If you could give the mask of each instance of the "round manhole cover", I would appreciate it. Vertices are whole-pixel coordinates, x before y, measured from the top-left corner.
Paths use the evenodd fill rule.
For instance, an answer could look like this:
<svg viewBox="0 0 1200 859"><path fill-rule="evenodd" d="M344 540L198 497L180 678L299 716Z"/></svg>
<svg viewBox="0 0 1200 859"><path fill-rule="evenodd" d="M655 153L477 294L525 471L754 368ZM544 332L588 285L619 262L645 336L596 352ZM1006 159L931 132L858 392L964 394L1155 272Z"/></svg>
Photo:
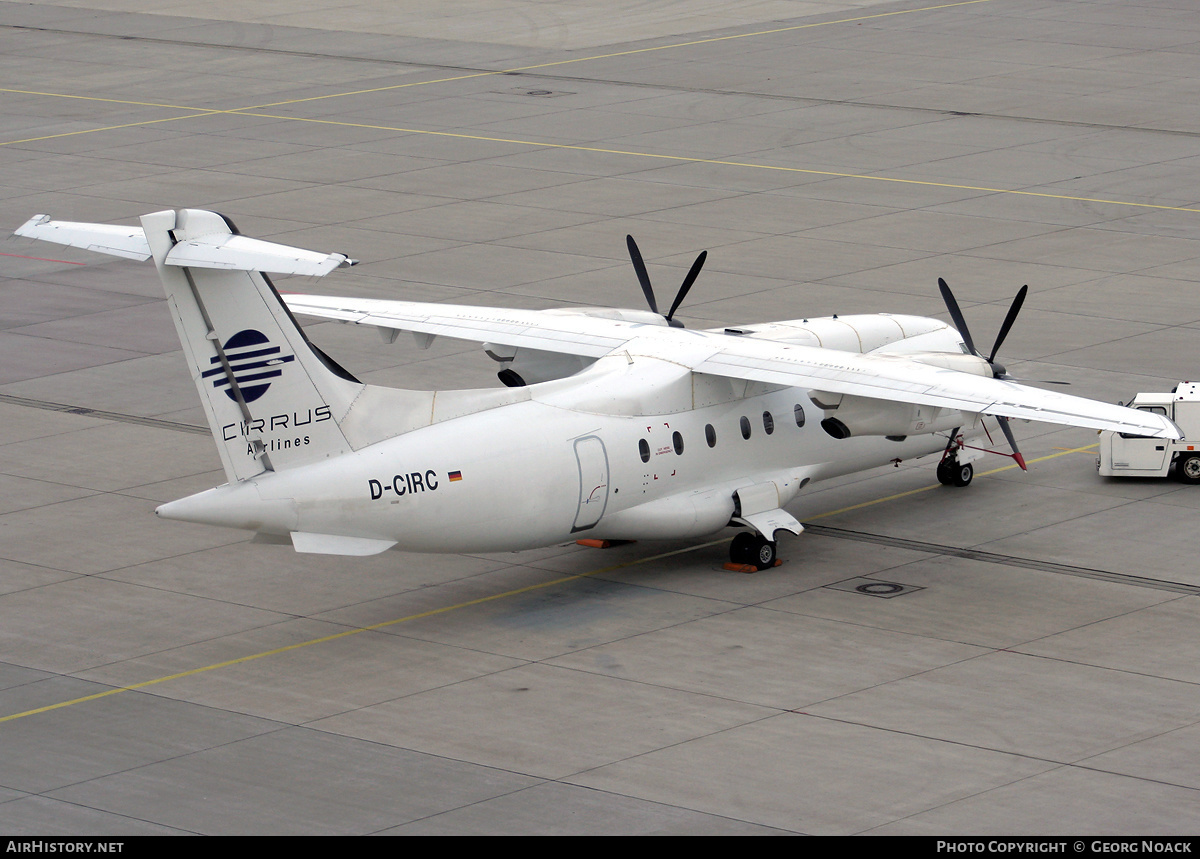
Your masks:
<svg viewBox="0 0 1200 859"><path fill-rule="evenodd" d="M901 592L904 588L903 586L895 583L878 582L859 585L855 588L858 592L871 595L889 595Z"/></svg>

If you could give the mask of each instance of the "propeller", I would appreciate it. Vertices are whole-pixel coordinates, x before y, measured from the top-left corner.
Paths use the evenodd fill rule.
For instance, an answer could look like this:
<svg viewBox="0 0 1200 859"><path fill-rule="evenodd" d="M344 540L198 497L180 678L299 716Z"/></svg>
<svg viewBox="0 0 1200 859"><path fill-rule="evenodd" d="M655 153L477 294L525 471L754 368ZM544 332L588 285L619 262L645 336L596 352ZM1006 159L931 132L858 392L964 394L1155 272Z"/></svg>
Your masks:
<svg viewBox="0 0 1200 859"><path fill-rule="evenodd" d="M990 354L985 359L991 369L994 378L1004 380L1014 380L1003 365L996 362L996 355L1011 329L1028 293L1028 285L1024 285L1017 293L1000 328ZM951 317L967 348L974 354L982 358L982 354L975 345L960 307L948 285L943 278L939 278L938 283L941 294ZM1019 449L1007 417L995 416L1001 429L1013 452L1013 458L1023 470L1027 470L1025 460Z"/></svg>
<svg viewBox="0 0 1200 859"><path fill-rule="evenodd" d="M996 355L1009 332L1025 300L1028 290L1028 285L1024 285L1019 291L1012 303L1000 329L990 354L986 359L992 370L994 378L1003 379L1010 379L1004 366L995 361ZM952 292L944 279L939 278L938 283L941 294L956 328L962 336L966 345L971 352L980 357L984 357L975 345L962 312Z"/></svg>
<svg viewBox="0 0 1200 859"><path fill-rule="evenodd" d="M650 309L655 313L660 313L651 284L647 269L637 244L631 235L627 235L627 246L631 260ZM684 279L668 312L664 317L670 327L683 328L682 323L675 321L673 317L697 278L707 258L707 251L701 251Z"/></svg>

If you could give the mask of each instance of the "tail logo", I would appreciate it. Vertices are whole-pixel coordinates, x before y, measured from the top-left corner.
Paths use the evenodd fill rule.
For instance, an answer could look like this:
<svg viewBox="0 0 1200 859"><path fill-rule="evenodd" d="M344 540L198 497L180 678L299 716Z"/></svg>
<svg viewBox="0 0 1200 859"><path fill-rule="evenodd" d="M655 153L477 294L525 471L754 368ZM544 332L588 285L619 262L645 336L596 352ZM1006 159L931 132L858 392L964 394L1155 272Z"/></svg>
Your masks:
<svg viewBox="0 0 1200 859"><path fill-rule="evenodd" d="M294 355L283 355L280 347L272 345L268 337L255 329L245 329L231 336L223 345L223 350L233 372L233 376L245 402L250 403L260 398L270 387L271 382L267 380L282 376L282 365L296 360ZM222 389L229 398L236 402L237 398L218 355L209 359L214 368L202 372L202 378L212 378L212 387Z"/></svg>

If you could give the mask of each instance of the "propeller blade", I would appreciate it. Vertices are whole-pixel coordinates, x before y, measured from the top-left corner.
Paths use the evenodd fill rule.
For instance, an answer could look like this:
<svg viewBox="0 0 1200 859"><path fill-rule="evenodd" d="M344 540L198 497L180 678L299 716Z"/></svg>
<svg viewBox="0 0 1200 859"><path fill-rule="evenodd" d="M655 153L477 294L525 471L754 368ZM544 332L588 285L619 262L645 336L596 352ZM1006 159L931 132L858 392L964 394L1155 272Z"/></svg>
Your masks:
<svg viewBox="0 0 1200 859"><path fill-rule="evenodd" d="M697 278L707 258L707 251L702 251L696 259L684 280L681 286L666 318L668 323L672 323L674 314L679 307Z"/></svg>
<svg viewBox="0 0 1200 859"><path fill-rule="evenodd" d="M943 279L939 277L938 283L944 302L957 329L971 353L976 355L980 354L974 344L965 320L960 308L949 287Z"/></svg>
<svg viewBox="0 0 1200 859"><path fill-rule="evenodd" d="M997 416L999 426L1013 451L1013 458L1024 472L1028 470L1023 456L1020 452L1013 433L1009 425L1009 420L1007 417Z"/></svg>
<svg viewBox="0 0 1200 859"><path fill-rule="evenodd" d="M639 249L632 235L627 235L627 247L634 268L651 311L655 313L659 312L647 270Z"/></svg>
<svg viewBox="0 0 1200 859"><path fill-rule="evenodd" d="M992 350L987 360L993 363L1001 345L1008 334L1023 304L1028 291L1028 285L1024 285L1020 290L1013 301L998 334Z"/></svg>

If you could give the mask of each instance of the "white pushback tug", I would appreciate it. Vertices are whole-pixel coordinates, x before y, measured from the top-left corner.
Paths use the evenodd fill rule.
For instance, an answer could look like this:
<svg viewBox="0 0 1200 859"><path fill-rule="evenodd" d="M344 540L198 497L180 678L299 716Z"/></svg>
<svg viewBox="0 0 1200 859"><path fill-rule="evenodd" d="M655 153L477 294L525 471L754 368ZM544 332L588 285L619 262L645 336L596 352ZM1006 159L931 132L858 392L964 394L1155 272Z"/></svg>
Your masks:
<svg viewBox="0 0 1200 859"><path fill-rule="evenodd" d="M1186 437L1179 439L1149 437L1129 432L1101 431L1097 464L1100 476L1153 477L1166 477L1173 465L1176 478L1184 484L1200 484L1200 429L1200 382L1182 381L1168 393L1139 393L1127 405L1131 408L1159 415L1173 421Z"/></svg>

